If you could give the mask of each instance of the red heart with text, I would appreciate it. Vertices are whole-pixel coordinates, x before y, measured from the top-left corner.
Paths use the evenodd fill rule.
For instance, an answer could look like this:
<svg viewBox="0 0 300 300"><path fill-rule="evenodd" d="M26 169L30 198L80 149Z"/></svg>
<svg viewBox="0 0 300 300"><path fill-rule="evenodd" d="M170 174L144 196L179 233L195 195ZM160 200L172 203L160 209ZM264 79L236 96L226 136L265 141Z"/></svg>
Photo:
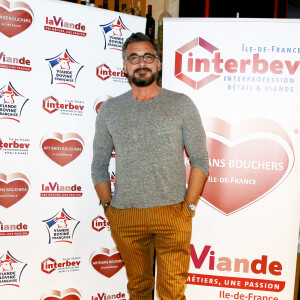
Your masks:
<svg viewBox="0 0 300 300"><path fill-rule="evenodd" d="M213 138L207 137L207 146L210 162L209 176L203 190L202 197L207 203L223 213L228 215L237 211L249 205L258 200L275 188L287 176L289 169L289 158L287 153L283 146L272 140L261 138L248 140L231 147ZM188 181L190 165L186 163L187 176L186 180Z"/></svg>
<svg viewBox="0 0 300 300"><path fill-rule="evenodd" d="M76 295L69 295L67 296L62 296L64 297L56 296L47 296L44 298L41 299L43 300L59 300L57 299L64 300L79 300L82 298Z"/></svg>
<svg viewBox="0 0 300 300"><path fill-rule="evenodd" d="M109 278L110 278L118 272L124 265L124 264L121 257L119 253L116 253L112 255L104 254L105 253L101 253L94 255L91 260L91 263L94 269L101 274Z"/></svg>
<svg viewBox="0 0 300 300"><path fill-rule="evenodd" d="M42 296L41 300L59 300L57 299L64 300L80 300L82 299L80 294L76 289L70 288L61 292L61 291L54 290L50 291L44 295Z"/></svg>
<svg viewBox="0 0 300 300"><path fill-rule="evenodd" d="M27 193L29 189L29 182L22 180L26 178L23 174L22 176L13 175L6 177L6 175L2 174L0 174L0 205L6 208L8 208L15 204L23 198Z"/></svg>
<svg viewBox="0 0 300 300"><path fill-rule="evenodd" d="M26 3L22 2L17 2L10 4L9 2L1 0L0 3L0 13L1 21L0 32L10 38L17 35L21 33L31 26L33 19L33 13L30 7Z"/></svg>
<svg viewBox="0 0 300 300"><path fill-rule="evenodd" d="M206 183L202 196L205 200L219 210L227 214L232 213L250 204L259 199L276 187L276 186L287 173L289 163L289 159L286 150L278 143L272 140L260 138L250 140L242 142L234 146L230 147L219 141L213 138L207 138L207 144L210 160L210 166L209 177Z"/></svg>
<svg viewBox="0 0 300 300"><path fill-rule="evenodd" d="M59 165L64 166L68 164L74 160L82 153L83 149L83 145L81 141L74 139L72 139L65 141L58 140L53 138L50 138L43 141L42 145L42 149L47 156L53 161Z"/></svg>

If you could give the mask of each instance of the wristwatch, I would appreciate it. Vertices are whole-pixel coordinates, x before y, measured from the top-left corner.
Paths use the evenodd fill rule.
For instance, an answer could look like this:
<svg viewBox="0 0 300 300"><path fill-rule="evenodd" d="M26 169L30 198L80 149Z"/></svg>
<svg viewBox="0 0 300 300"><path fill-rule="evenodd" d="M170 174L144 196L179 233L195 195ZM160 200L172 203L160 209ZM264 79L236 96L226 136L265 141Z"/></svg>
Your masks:
<svg viewBox="0 0 300 300"><path fill-rule="evenodd" d="M195 211L196 207L196 205L192 203L187 202L185 201L187 205L187 206L191 213Z"/></svg>
<svg viewBox="0 0 300 300"><path fill-rule="evenodd" d="M104 212L105 214L107 210L110 205L110 202L105 203L103 206Z"/></svg>

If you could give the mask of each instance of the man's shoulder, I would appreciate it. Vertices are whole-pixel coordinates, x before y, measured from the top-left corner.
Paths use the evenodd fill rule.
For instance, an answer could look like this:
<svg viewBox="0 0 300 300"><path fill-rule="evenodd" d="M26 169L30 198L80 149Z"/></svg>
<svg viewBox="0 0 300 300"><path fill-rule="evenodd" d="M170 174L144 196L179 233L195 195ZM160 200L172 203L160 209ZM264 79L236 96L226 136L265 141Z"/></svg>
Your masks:
<svg viewBox="0 0 300 300"><path fill-rule="evenodd" d="M184 93L178 92L164 88L162 88L162 91L164 95L172 96L178 98L187 97Z"/></svg>
<svg viewBox="0 0 300 300"><path fill-rule="evenodd" d="M162 91L162 97L166 98L175 103L175 102L179 104L183 104L187 102L191 102L192 101L190 97L183 93L174 91L167 89L163 88Z"/></svg>
<svg viewBox="0 0 300 300"><path fill-rule="evenodd" d="M104 102L106 108L113 107L116 105L118 105L123 102L127 100L131 97L131 91L129 90L117 96L110 98Z"/></svg>
<svg viewBox="0 0 300 300"><path fill-rule="evenodd" d="M182 92L178 92L164 88L162 89L163 93L163 96L168 97L175 99L182 100L190 99L190 97L183 93Z"/></svg>

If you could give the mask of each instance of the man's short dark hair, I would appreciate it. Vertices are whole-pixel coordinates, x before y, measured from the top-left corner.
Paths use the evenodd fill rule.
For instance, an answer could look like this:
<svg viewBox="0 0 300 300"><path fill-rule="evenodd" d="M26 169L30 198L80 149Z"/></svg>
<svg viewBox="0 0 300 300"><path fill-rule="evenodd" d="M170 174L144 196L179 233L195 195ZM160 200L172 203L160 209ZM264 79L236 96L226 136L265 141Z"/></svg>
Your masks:
<svg viewBox="0 0 300 300"><path fill-rule="evenodd" d="M129 44L137 42L142 42L146 41L151 43L156 53L157 56L158 54L158 48L157 44L146 35L144 33L138 32L136 33L132 33L131 36L126 39L122 47L122 57L124 61L126 58L126 51Z"/></svg>

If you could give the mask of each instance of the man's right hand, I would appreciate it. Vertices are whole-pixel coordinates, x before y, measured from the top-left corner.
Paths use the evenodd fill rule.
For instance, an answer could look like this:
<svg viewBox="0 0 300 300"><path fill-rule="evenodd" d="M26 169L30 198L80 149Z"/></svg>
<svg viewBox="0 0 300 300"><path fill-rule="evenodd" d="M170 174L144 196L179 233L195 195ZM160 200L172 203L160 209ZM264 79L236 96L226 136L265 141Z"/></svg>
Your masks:
<svg viewBox="0 0 300 300"><path fill-rule="evenodd" d="M112 197L111 194L111 183L109 182L101 182L95 186L95 189L101 204L102 204L103 208L105 204L110 203Z"/></svg>

